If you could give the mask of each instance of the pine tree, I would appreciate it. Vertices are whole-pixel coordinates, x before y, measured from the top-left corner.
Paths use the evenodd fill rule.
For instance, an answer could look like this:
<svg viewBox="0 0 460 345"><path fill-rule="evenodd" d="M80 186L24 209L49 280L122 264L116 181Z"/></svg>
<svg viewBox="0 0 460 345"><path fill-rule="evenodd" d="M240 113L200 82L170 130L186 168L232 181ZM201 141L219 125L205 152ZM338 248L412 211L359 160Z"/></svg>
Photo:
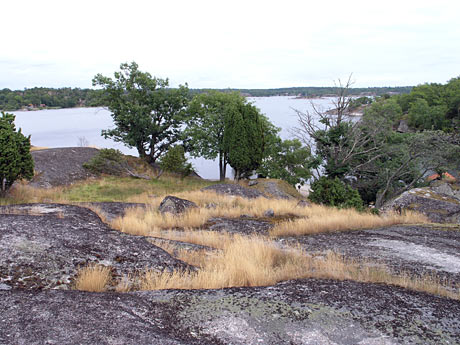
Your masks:
<svg viewBox="0 0 460 345"><path fill-rule="evenodd" d="M16 180L21 178L32 179L34 172L34 165L32 157L30 153L30 136L26 137L22 134L20 128L17 132L14 124L15 116L12 114L1 112L2 116L0 118L0 196L4 196L8 190Z"/></svg>

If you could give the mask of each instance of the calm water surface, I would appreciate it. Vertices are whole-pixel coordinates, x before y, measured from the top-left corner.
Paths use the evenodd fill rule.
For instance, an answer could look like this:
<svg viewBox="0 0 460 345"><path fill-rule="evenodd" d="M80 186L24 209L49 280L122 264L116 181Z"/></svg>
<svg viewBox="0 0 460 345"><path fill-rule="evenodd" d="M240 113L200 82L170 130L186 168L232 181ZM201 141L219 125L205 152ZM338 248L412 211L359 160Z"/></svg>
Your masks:
<svg viewBox="0 0 460 345"><path fill-rule="evenodd" d="M101 135L101 130L114 127L110 112L103 108L72 108L68 109L32 111L21 111L13 112L16 116L16 127L21 128L24 135L31 135L31 141L34 146L55 147L71 147L78 146L81 138L85 138L89 145L104 148L116 148L126 154L137 155L137 150L128 148L122 144L109 139L104 139ZM310 100L292 98L292 97L282 96L278 97L259 97L247 99L255 105L278 127L282 129L280 134L283 139L291 138L290 129L297 126L297 116L294 110L307 111L312 111ZM218 162L199 158L190 160L201 177L209 179L218 179ZM327 109L332 107L332 99L314 99L314 105Z"/></svg>

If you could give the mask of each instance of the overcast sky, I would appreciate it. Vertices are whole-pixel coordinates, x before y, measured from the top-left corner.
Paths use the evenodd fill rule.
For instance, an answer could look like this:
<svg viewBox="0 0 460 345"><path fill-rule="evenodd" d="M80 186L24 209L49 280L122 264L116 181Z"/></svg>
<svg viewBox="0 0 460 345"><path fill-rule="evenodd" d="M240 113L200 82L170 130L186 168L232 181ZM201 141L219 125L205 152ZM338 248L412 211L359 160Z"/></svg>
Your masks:
<svg viewBox="0 0 460 345"><path fill-rule="evenodd" d="M122 62L136 61L142 70L162 78L169 77L172 87L187 82L190 88L258 88L302 86L330 86L339 78L345 79L352 72L356 87L412 85L428 82L445 82L460 75L460 1L456 0L318 1L250 1L152 0L148 1L130 0L121 1L90 0L69 1L35 0L20 1L6 0L1 3L0 20L2 31L0 54L0 88L20 89L37 86L58 87L91 87L91 80L96 73L112 76Z"/></svg>

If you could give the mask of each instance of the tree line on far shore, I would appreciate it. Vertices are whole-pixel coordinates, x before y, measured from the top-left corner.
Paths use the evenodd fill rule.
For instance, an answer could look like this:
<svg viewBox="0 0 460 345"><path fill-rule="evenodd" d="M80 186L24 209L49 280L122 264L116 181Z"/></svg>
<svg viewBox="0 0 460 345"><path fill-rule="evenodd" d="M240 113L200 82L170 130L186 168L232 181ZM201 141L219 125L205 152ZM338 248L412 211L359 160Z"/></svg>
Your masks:
<svg viewBox="0 0 460 345"><path fill-rule="evenodd" d="M25 110L33 110L63 108L84 107L92 107L105 106L100 97L101 90L85 88L72 88L70 87L60 88L35 87L22 90L11 90L7 88L0 90L0 110L6 111ZM258 89L190 89L189 91L191 95L213 92L231 93L236 92L248 97L288 96L313 98L317 97L334 96L337 92L339 87L292 87L290 88ZM410 85L403 87L380 87L354 88L349 91L355 96L381 96L385 94L406 94L410 92L412 88Z"/></svg>

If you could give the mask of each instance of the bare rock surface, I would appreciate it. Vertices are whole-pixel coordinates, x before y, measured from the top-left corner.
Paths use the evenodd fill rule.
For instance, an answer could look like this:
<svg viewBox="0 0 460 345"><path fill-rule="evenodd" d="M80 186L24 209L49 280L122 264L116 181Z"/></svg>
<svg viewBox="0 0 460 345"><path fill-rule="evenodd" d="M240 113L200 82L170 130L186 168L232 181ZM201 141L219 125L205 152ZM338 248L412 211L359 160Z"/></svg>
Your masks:
<svg viewBox="0 0 460 345"><path fill-rule="evenodd" d="M405 192L396 198L385 204L383 208L385 210L397 210L395 211L411 210L425 214L432 222L441 223L460 223L460 200L450 195L439 193L427 187L422 188L416 188Z"/></svg>
<svg viewBox="0 0 460 345"><path fill-rule="evenodd" d="M266 197L266 195L258 190L241 186L237 184L216 184L201 189L204 191L213 191L219 194L223 194L233 196L237 196L246 198L251 199L261 197Z"/></svg>
<svg viewBox="0 0 460 345"><path fill-rule="evenodd" d="M192 267L172 257L163 250L147 241L145 237L128 235L111 229L91 210L77 206L54 204L26 204L0 207L0 282L14 288L58 288L67 289L71 286L79 267L94 263L112 267L113 278L116 278L148 268L156 271L193 269Z"/></svg>
<svg viewBox="0 0 460 345"><path fill-rule="evenodd" d="M260 180L259 183L259 188L263 190L263 192L273 198L291 200L296 199L291 195L287 193L286 193L280 185L280 183L284 183L281 181L277 182L273 181L268 181Z"/></svg>
<svg viewBox="0 0 460 345"><path fill-rule="evenodd" d="M30 183L32 186L46 188L63 185L69 185L76 181L86 179L95 176L81 166L87 162L97 154L99 150L95 148L85 147L70 147L68 148L59 148L45 149L31 152L34 162L37 174Z"/></svg>
<svg viewBox="0 0 460 345"><path fill-rule="evenodd" d="M268 235L268 231L273 227L273 224L262 220L254 219L241 219L218 217L209 219L205 226L209 230L221 232L225 232L233 234L252 235Z"/></svg>
<svg viewBox="0 0 460 345"><path fill-rule="evenodd" d="M430 185L430 189L438 193L447 195L456 198L460 200L460 186L459 184L451 183L445 181L435 180L437 181L433 181Z"/></svg>
<svg viewBox="0 0 460 345"><path fill-rule="evenodd" d="M349 258L356 258L384 264L397 273L405 271L417 276L422 276L427 273L436 275L451 282L453 286L460 283L460 227L443 227L442 225L410 226L405 225L377 229L316 234L307 236L282 238L278 240L283 243L299 244L309 252L325 253L332 251L343 254Z"/></svg>
<svg viewBox="0 0 460 345"><path fill-rule="evenodd" d="M80 203L83 207L87 206L91 207L95 207L99 211L100 211L107 221L111 221L119 217L123 217L126 213L127 210L135 208L146 208L147 206L146 204L142 203L117 202L116 202L91 202L87 203Z"/></svg>
<svg viewBox="0 0 460 345"><path fill-rule="evenodd" d="M114 293L91 293L53 290L31 291L18 290L0 291L0 344L131 344L232 344L251 345L255 344L282 345L300 344L331 345L457 344L460 337L460 302L381 284L367 284L354 282L310 279L287 281L270 287L236 288L213 290L171 290L138 292L122 294Z"/></svg>
<svg viewBox="0 0 460 345"><path fill-rule="evenodd" d="M159 208L158 208L161 213L170 213L175 215L179 215L185 212L189 209L191 208L195 208L199 207L193 202L185 199L183 199L173 196L166 196L162 201L160 204Z"/></svg>

